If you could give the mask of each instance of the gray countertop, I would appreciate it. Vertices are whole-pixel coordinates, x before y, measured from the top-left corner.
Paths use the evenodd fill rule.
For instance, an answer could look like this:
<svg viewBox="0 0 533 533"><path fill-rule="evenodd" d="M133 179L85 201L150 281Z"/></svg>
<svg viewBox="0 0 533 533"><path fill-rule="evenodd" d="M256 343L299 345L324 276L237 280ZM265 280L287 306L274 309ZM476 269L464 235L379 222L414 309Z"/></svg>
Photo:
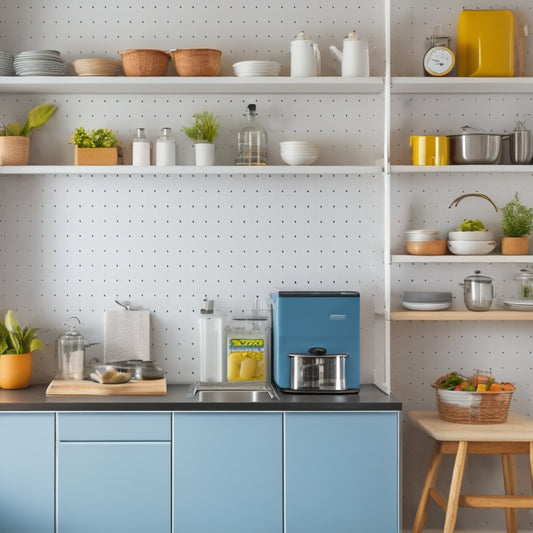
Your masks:
<svg viewBox="0 0 533 533"><path fill-rule="evenodd" d="M23 390L0 390L0 412L13 411L363 411L395 411L403 409L401 402L392 395L387 395L374 385L362 385L359 394L291 394L278 392L279 399L262 402L202 402L186 397L190 385L168 385L167 396L90 396L46 397L46 385L33 385Z"/></svg>

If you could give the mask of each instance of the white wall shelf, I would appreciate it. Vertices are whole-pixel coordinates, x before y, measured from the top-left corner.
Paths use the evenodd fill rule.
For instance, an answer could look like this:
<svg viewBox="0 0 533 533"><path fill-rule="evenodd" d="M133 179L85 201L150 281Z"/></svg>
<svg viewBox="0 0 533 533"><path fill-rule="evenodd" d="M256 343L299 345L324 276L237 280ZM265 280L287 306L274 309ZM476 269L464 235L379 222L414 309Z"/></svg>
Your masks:
<svg viewBox="0 0 533 533"><path fill-rule="evenodd" d="M279 166L274 165L256 166L215 166L201 167L188 165L172 166L137 166L123 165L111 166L39 165L29 166L0 166L0 175L65 175L69 174L84 175L115 175L119 176L140 175L240 175L246 174L251 175L306 175L310 176L328 174L354 175L369 174L378 174L382 172L381 167L363 166Z"/></svg>
<svg viewBox="0 0 533 533"><path fill-rule="evenodd" d="M398 174L431 173L433 174L448 173L464 174L467 173L492 173L496 174L509 173L525 173L533 174L533 165L456 165L434 166L400 165L391 165L391 173Z"/></svg>
<svg viewBox="0 0 533 533"><path fill-rule="evenodd" d="M454 255L450 254L444 255L436 255L432 256L422 255L397 254L393 253L391 256L391 263L509 263L513 264L524 263L533 263L533 255L504 255L498 254L476 255Z"/></svg>
<svg viewBox="0 0 533 533"><path fill-rule="evenodd" d="M396 94L488 94L496 93L503 94L533 93L533 77L515 78L473 78L457 77L442 78L410 77L393 77L391 80L391 93Z"/></svg>
<svg viewBox="0 0 533 533"><path fill-rule="evenodd" d="M181 77L174 76L162 77L89 77L67 76L39 76L27 77L8 76L0 78L0 93L41 94L237 94L375 94L382 93L384 89L384 81L382 77L352 78L328 76L303 78L281 77Z"/></svg>
<svg viewBox="0 0 533 533"><path fill-rule="evenodd" d="M464 310L425 311L391 311L390 316L391 320L396 321L533 321L533 312L527 311L516 311L501 309L496 309L487 311L479 312Z"/></svg>

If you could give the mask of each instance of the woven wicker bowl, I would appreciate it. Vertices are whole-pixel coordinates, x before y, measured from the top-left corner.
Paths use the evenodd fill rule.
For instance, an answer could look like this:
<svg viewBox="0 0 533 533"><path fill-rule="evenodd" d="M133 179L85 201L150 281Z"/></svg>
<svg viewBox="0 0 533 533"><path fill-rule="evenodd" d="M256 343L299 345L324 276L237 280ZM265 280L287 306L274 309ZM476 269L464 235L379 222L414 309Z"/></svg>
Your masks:
<svg viewBox="0 0 533 533"><path fill-rule="evenodd" d="M503 423L507 420L513 391L491 392L481 392L459 391L436 389L436 399L440 419L450 422L466 424L496 424Z"/></svg>
<svg viewBox="0 0 533 533"><path fill-rule="evenodd" d="M120 51L123 68L126 76L166 76L168 67L170 59L168 52L154 49L129 49Z"/></svg>
<svg viewBox="0 0 533 533"><path fill-rule="evenodd" d="M221 59L222 51L214 49L178 49L170 52L175 65L176 71L179 76L217 76L220 71Z"/></svg>

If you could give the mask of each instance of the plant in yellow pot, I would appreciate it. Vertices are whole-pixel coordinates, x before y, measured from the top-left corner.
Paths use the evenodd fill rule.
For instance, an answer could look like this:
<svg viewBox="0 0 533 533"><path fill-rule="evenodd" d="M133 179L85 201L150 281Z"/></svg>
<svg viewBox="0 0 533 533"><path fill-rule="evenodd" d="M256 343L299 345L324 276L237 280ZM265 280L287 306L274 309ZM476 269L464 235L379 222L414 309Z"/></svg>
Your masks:
<svg viewBox="0 0 533 533"><path fill-rule="evenodd" d="M52 104L42 104L32 109L28 114L25 122L22 126L18 123L14 122L4 125L0 122L0 165L27 165L29 161L30 142L29 135L32 130L42 127L54 113L58 107Z"/></svg>
<svg viewBox="0 0 533 533"><path fill-rule="evenodd" d="M502 239L502 255L528 255L529 251L529 240L531 232L533 228L533 208L529 208L520 203L519 196L516 191L513 199L508 202L505 206L501 208L502 218L502 223L501 225L504 236Z"/></svg>
<svg viewBox="0 0 533 533"><path fill-rule="evenodd" d="M26 327L21 328L16 320L12 311L7 311L3 323L0 321L0 388L5 389L20 389L28 387L30 384L32 372L32 355L33 351L44 348L43 342L35 336L38 329Z"/></svg>

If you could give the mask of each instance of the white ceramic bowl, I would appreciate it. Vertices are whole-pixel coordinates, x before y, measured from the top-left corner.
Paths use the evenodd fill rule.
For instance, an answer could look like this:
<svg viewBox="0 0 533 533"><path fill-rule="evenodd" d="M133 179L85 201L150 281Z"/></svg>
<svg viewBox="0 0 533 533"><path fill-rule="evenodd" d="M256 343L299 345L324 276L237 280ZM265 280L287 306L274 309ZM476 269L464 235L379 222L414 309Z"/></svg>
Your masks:
<svg viewBox="0 0 533 533"><path fill-rule="evenodd" d="M488 254L494 250L497 244L493 239L492 241L447 241L448 248L451 253L457 255L484 255Z"/></svg>
<svg viewBox="0 0 533 533"><path fill-rule="evenodd" d="M448 234L448 241L490 241L494 240L492 233L488 231L450 231Z"/></svg>
<svg viewBox="0 0 533 533"><path fill-rule="evenodd" d="M286 153L282 152L281 155L282 160L288 165L294 166L303 165L310 165L314 163L318 158L318 154L308 154Z"/></svg>

